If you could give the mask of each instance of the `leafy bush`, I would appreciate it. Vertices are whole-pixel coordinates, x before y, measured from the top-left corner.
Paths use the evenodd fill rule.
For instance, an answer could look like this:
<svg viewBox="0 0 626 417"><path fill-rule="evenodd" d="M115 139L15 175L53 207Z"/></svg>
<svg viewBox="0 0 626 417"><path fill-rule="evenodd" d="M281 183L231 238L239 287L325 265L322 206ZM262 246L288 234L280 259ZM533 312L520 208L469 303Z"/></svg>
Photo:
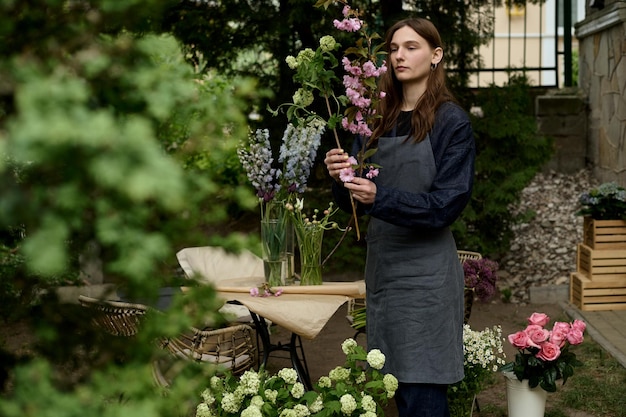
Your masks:
<svg viewBox="0 0 626 417"><path fill-rule="evenodd" d="M539 135L536 121L534 115L533 95L527 79L521 76L512 78L509 84L503 87L494 86L477 92L474 106L481 108L482 116L472 115L472 121L477 147L475 183L471 201L453 228L459 247L497 256L507 252L512 236L512 226L517 220L510 207L519 201L522 190L549 159L553 152L552 139Z"/></svg>

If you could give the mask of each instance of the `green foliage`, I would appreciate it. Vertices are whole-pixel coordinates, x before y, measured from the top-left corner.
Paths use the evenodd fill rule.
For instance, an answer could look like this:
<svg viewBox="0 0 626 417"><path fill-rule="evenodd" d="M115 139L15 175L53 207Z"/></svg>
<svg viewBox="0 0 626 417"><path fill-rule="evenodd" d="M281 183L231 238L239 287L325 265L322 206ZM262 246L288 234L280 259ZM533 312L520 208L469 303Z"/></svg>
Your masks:
<svg viewBox="0 0 626 417"><path fill-rule="evenodd" d="M177 332L208 317L216 308L214 292L205 292L193 308L177 305L169 316L164 316L135 343L100 341L84 327L89 323L81 312L59 302L54 295L54 287L85 277L81 258L91 246L98 252L106 282L118 283L132 298L155 299L158 288L172 281L176 250L198 244L209 227L223 224L230 214L252 206L253 192L222 177L232 170L237 144L247 133L246 108L264 93L250 80L222 78L208 72L198 75L187 62L176 39L159 33L163 12L177 2L166 0L119 1L97 0L86 3L51 0L0 3L0 178L2 185L0 200L0 298L3 316L32 316L37 342L30 355L18 360L2 350L2 369L0 414L4 416L186 415L188 405L211 370L184 370L186 378L182 378L162 397L154 388L149 367L157 337ZM234 250L251 244L245 236L225 234L211 237L214 245L222 241ZM4 371L11 377L11 391L5 391ZM113 354L108 347L122 344L124 349ZM191 304L195 298L187 294L183 301ZM4 310L10 300L12 311Z"/></svg>
<svg viewBox="0 0 626 417"><path fill-rule="evenodd" d="M493 86L477 93L474 105L482 109L483 117L472 116L472 123L475 134L477 150L475 183L471 201L453 228L459 247L472 249L485 254L501 255L507 251L512 237L512 226L518 219L510 208L518 202L523 189L553 153L552 140L538 134L536 121L533 115L532 95L527 80L522 77L514 77L506 87Z"/></svg>

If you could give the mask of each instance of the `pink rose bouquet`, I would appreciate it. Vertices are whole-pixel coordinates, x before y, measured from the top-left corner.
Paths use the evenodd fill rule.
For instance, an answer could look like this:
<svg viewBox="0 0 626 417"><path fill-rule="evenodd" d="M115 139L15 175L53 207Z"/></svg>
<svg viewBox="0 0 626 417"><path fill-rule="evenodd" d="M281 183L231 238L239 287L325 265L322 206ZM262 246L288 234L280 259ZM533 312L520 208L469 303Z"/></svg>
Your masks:
<svg viewBox="0 0 626 417"><path fill-rule="evenodd" d="M575 320L571 323L561 322L555 322L550 331L546 327L550 320L548 316L542 313L533 313L528 319L528 325L524 330L508 335L508 340L518 351L514 362L507 363L500 370L504 372L512 372L519 380L528 379L530 388L538 386L549 392L556 392L556 381L562 379L564 384L570 376L574 375L574 367L582 365L577 359L575 354L569 351L570 346L577 345L583 342L586 325L582 320Z"/></svg>

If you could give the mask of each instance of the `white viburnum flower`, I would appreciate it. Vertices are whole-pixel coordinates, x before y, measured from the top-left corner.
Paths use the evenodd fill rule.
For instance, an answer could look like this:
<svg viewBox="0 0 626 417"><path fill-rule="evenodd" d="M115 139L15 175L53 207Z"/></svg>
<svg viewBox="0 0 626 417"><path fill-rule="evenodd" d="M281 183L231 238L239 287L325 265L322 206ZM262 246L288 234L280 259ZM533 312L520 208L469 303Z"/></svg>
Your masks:
<svg viewBox="0 0 626 417"><path fill-rule="evenodd" d="M371 395L364 395L361 400L361 408L366 411L370 411L375 413L376 411L377 406L375 401Z"/></svg>
<svg viewBox="0 0 626 417"><path fill-rule="evenodd" d="M283 409L279 415L279 417L297 417L295 410L291 409Z"/></svg>
<svg viewBox="0 0 626 417"><path fill-rule="evenodd" d="M323 400L321 395L318 395L316 399L309 405L309 410L313 413L317 413L324 409L324 405Z"/></svg>
<svg viewBox="0 0 626 417"><path fill-rule="evenodd" d="M213 417L213 414L206 403L199 403L196 409L196 417Z"/></svg>
<svg viewBox="0 0 626 417"><path fill-rule="evenodd" d="M354 350L357 346L357 342L353 339L352 338L348 338L342 343L341 347L344 354L347 355L354 352Z"/></svg>
<svg viewBox="0 0 626 417"><path fill-rule="evenodd" d="M385 355L378 349L374 349L367 353L367 361L370 366L375 369L379 370L383 368L385 363Z"/></svg>
<svg viewBox="0 0 626 417"><path fill-rule="evenodd" d="M286 57L285 61L290 69L294 70L297 69L298 65L298 63L295 57L290 55Z"/></svg>
<svg viewBox="0 0 626 417"><path fill-rule="evenodd" d="M357 403L354 397L350 394L345 394L341 396L340 400L341 406L341 410L345 415L349 415L356 410L357 406Z"/></svg>
<svg viewBox="0 0 626 417"><path fill-rule="evenodd" d="M294 384L297 380L297 372L292 368L283 368L278 372L278 376L284 380L287 384Z"/></svg>
<svg viewBox="0 0 626 417"><path fill-rule="evenodd" d="M364 371L362 371L355 379L355 383L360 384L366 382L367 376L366 372Z"/></svg>
<svg viewBox="0 0 626 417"><path fill-rule="evenodd" d="M260 395L256 395L252 397L250 401L250 405L253 405L259 408L261 408L265 402L261 396Z"/></svg>
<svg viewBox="0 0 626 417"><path fill-rule="evenodd" d="M341 381L346 380L349 378L350 374L350 369L345 368L338 366L329 372L329 378L332 380L337 381Z"/></svg>
<svg viewBox="0 0 626 417"><path fill-rule="evenodd" d="M253 395L257 393L260 385L260 380L259 376L256 372L252 370L247 370L240 378L240 387L242 388L241 392L245 395Z"/></svg>
<svg viewBox="0 0 626 417"><path fill-rule="evenodd" d="M322 388L330 388L332 385L332 380L327 376L322 376L318 381L318 385Z"/></svg>
<svg viewBox="0 0 626 417"><path fill-rule="evenodd" d="M294 412L295 412L297 417L307 417L311 415L311 413L306 405L302 404L295 404L293 408Z"/></svg>
<svg viewBox="0 0 626 417"><path fill-rule="evenodd" d="M211 405L215 402L215 398L213 394L209 389L205 389L201 394L201 396L205 404Z"/></svg>
<svg viewBox="0 0 626 417"><path fill-rule="evenodd" d="M222 387L222 379L216 376L212 376L210 380L210 387L213 389L218 389Z"/></svg>
<svg viewBox="0 0 626 417"><path fill-rule="evenodd" d="M229 413L238 413L241 403L238 397L235 393L226 393L222 399L221 406L223 410Z"/></svg>
<svg viewBox="0 0 626 417"><path fill-rule="evenodd" d="M386 374L383 378L383 382L387 395L388 398L392 398L395 394L396 391L398 387L398 381L396 377L391 374Z"/></svg>
<svg viewBox="0 0 626 417"><path fill-rule="evenodd" d="M241 417L263 417L261 410L258 407L251 405L244 409L241 414Z"/></svg>
<svg viewBox="0 0 626 417"><path fill-rule="evenodd" d="M274 390L266 389L264 393L265 397L273 404L275 404L278 395L278 391Z"/></svg>
<svg viewBox="0 0 626 417"><path fill-rule="evenodd" d="M301 382L296 382L293 386L291 390L291 394L294 398L298 399L302 397L303 396L305 392L304 386Z"/></svg>

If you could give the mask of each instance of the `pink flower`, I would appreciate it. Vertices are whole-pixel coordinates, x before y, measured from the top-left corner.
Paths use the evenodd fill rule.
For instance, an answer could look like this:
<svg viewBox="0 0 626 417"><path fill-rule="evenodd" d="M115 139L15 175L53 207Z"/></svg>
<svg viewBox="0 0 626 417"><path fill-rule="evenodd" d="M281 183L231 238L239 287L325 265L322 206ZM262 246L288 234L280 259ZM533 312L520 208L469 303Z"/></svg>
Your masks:
<svg viewBox="0 0 626 417"><path fill-rule="evenodd" d="M552 330L550 339L552 343L556 344L562 347L565 343L567 336L570 331L571 327L569 323L561 322L555 322Z"/></svg>
<svg viewBox="0 0 626 417"><path fill-rule="evenodd" d="M344 20L340 21L336 19L333 22L333 24L337 29L348 32L354 32L358 31L361 27L362 23L359 19L351 18L345 18Z"/></svg>
<svg viewBox="0 0 626 417"><path fill-rule="evenodd" d="M579 330L582 332L584 332L586 328L586 323L580 320L577 319L573 321L573 322L571 325L572 328Z"/></svg>
<svg viewBox="0 0 626 417"><path fill-rule="evenodd" d="M377 177L379 174L379 169L377 169L373 167L369 167L369 169L366 175L367 178L370 179Z"/></svg>
<svg viewBox="0 0 626 417"><path fill-rule="evenodd" d="M351 168L345 168L340 171L339 177L342 182L351 182L355 177L355 171Z"/></svg>
<svg viewBox="0 0 626 417"><path fill-rule="evenodd" d="M256 287L254 287L250 289L250 295L253 297L255 297L259 295L259 289Z"/></svg>
<svg viewBox="0 0 626 417"><path fill-rule="evenodd" d="M508 335L508 341L515 347L519 349L524 349L530 347L532 342L526 333L522 331L520 331L513 334ZM537 347L539 346L534 346Z"/></svg>
<svg viewBox="0 0 626 417"><path fill-rule="evenodd" d="M542 313L538 313L534 312L528 319L528 323L532 325L546 326L549 321L549 317L546 314Z"/></svg>
<svg viewBox="0 0 626 417"><path fill-rule="evenodd" d="M524 331L532 342L537 345L549 339L550 333L549 331L538 325L534 325L530 324Z"/></svg>
<svg viewBox="0 0 626 417"><path fill-rule="evenodd" d="M274 296L278 297L279 296L283 293L283 289L281 288L280 288L276 290L274 294Z"/></svg>
<svg viewBox="0 0 626 417"><path fill-rule="evenodd" d="M572 345L577 345L583 342L584 338L583 333L580 329L572 328L566 337L567 337L567 341Z"/></svg>
<svg viewBox="0 0 626 417"><path fill-rule="evenodd" d="M536 355L537 358L547 361L553 361L557 359L560 355L561 351L559 346L553 343L549 342L544 342L541 346L540 351Z"/></svg>

